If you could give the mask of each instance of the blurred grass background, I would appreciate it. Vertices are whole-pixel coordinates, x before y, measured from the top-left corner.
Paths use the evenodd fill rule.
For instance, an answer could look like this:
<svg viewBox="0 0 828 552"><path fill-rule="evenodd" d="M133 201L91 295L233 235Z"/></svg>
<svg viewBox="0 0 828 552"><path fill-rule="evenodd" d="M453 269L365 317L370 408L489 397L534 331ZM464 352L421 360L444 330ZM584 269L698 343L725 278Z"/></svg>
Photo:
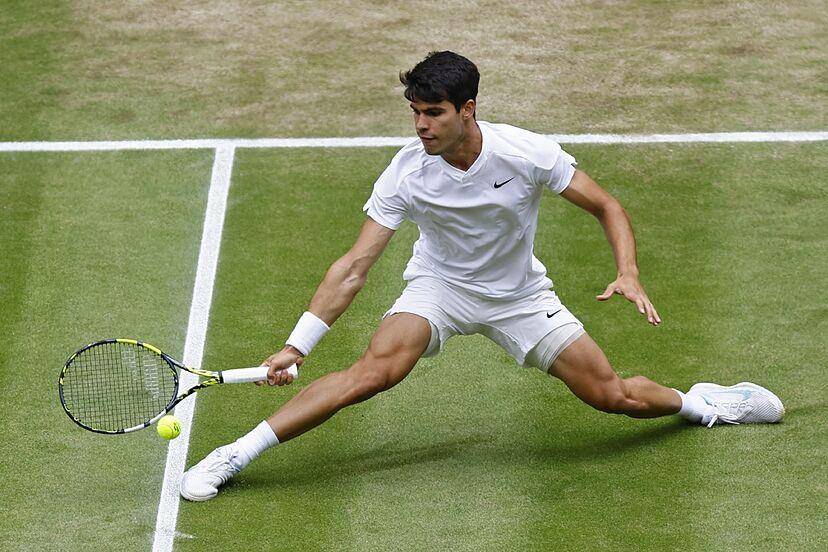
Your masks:
<svg viewBox="0 0 828 552"><path fill-rule="evenodd" d="M412 132L397 76L435 49L453 49L477 63L482 73L478 115L484 120L507 122L546 133L611 132L696 132L758 130L819 130L828 127L828 77L825 71L828 17L823 0L730 2L719 0L680 2L644 0L612 1L475 1L445 2L319 1L167 2L144 0L125 2L5 0L0 15L0 64L5 70L0 86L0 140L79 140L222 137L404 135Z"/></svg>

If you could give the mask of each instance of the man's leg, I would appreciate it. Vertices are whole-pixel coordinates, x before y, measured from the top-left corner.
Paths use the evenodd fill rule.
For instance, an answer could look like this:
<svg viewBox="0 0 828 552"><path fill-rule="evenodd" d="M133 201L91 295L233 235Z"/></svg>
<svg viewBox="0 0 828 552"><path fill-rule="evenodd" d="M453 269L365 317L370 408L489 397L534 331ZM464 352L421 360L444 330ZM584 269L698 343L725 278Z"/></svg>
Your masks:
<svg viewBox="0 0 828 552"><path fill-rule="evenodd" d="M357 362L347 369L329 374L319 378L303 389L264 422L235 442L217 449L183 475L180 487L181 495L188 500L205 501L218 494L218 487L225 483L266 449L300 435L322 423L344 407L363 401L397 384L408 375L429 344L431 329L427 319L408 313L398 313L385 318L372 338L367 350Z"/></svg>
<svg viewBox="0 0 828 552"><path fill-rule="evenodd" d="M385 318L372 338L368 348L361 358L348 369L323 376L304 388L266 420L281 443L300 435L325 421L342 408L365 400L394 386L405 378L425 351L431 335L430 325L426 319L410 313L398 313Z"/></svg>
<svg viewBox="0 0 828 552"><path fill-rule="evenodd" d="M677 391L660 385L642 376L623 379L616 374L603 352L588 334L583 334L561 352L548 370L549 374L562 380L576 396L594 408L606 412L622 414L637 418L651 418L679 413L683 401Z"/></svg>
<svg viewBox="0 0 828 552"><path fill-rule="evenodd" d="M673 414L678 414L689 421L710 427L716 423L774 423L781 421L785 411L781 399L765 388L750 382L742 382L728 387L709 383L700 383L693 386L686 394L660 385L642 376L621 379L612 369L603 352L587 334L583 334L564 349L553 363L548 372L562 380L580 399L597 409L607 412L623 414L637 418L650 418Z"/></svg>

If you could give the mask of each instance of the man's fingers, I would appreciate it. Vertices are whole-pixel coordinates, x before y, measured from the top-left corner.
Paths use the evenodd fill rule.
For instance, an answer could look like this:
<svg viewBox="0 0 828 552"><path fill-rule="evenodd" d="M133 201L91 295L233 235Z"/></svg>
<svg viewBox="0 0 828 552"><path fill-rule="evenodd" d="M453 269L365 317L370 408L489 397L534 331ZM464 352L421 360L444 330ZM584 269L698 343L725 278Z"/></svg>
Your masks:
<svg viewBox="0 0 828 552"><path fill-rule="evenodd" d="M643 301L644 307L646 314L648 322L655 326L656 326L662 322L656 311L651 301L644 295Z"/></svg>
<svg viewBox="0 0 828 552"><path fill-rule="evenodd" d="M636 304L640 313L642 314L646 314L647 312L645 307L645 303L643 299L638 298L635 301Z"/></svg>
<svg viewBox="0 0 828 552"><path fill-rule="evenodd" d="M292 375L285 369L278 369L274 370L271 366L271 370L268 374L268 384L271 386L280 386L292 383L294 379Z"/></svg>
<svg viewBox="0 0 828 552"><path fill-rule="evenodd" d="M273 365L272 366L268 361L269 369L267 376L267 384L271 386L277 385L278 379L278 370L275 369Z"/></svg>
<svg viewBox="0 0 828 552"><path fill-rule="evenodd" d="M276 386L283 385L283 381L284 375L281 370L274 369L272 366L268 376L268 383L272 386Z"/></svg>
<svg viewBox="0 0 828 552"><path fill-rule="evenodd" d="M646 314L647 319L649 323L655 326L657 323L655 319L655 317L652 306L648 301L645 306Z"/></svg>
<svg viewBox="0 0 828 552"><path fill-rule="evenodd" d="M254 382L256 386L261 386L266 384L267 383L267 379L264 379L266 380ZM269 366L267 361L266 359L260 366L264 367Z"/></svg>
<svg viewBox="0 0 828 552"><path fill-rule="evenodd" d="M649 323L655 326L661 323L661 319L640 284L619 278L619 279L609 284L604 292L595 298L600 301L606 301L614 294L622 295L629 301L635 303L639 313L646 316Z"/></svg>
<svg viewBox="0 0 828 552"><path fill-rule="evenodd" d="M595 297L597 300L602 301L608 300L617 290L614 289L614 283L607 286L606 290L601 294Z"/></svg>
<svg viewBox="0 0 828 552"><path fill-rule="evenodd" d="M649 314L648 318L650 322L654 325L658 325L662 322L655 308L652 303L648 301L648 314Z"/></svg>
<svg viewBox="0 0 828 552"><path fill-rule="evenodd" d="M649 323L653 325L658 325L660 322L654 308L646 295L642 292L640 293L628 294L627 298L636 304L639 313L645 315Z"/></svg>
<svg viewBox="0 0 828 552"><path fill-rule="evenodd" d="M294 364L299 367L304 363L304 358L298 355L286 354L282 351L267 358L261 365L269 368L265 382L257 382L257 385L261 385L266 384L270 386L280 386L292 383L295 379L288 371L287 366Z"/></svg>
<svg viewBox="0 0 828 552"><path fill-rule="evenodd" d="M277 385L286 385L292 383L293 378L286 369L280 369L276 371L277 379Z"/></svg>

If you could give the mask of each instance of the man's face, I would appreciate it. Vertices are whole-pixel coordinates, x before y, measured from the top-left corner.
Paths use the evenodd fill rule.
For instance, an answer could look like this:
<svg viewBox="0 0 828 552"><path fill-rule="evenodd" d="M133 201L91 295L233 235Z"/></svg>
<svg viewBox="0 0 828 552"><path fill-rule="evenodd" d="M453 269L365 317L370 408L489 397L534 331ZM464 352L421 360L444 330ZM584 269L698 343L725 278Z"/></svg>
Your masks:
<svg viewBox="0 0 828 552"><path fill-rule="evenodd" d="M462 141L465 134L464 122L466 106L458 113L455 108L454 104L447 100L437 103L429 103L416 100L410 103L414 118L415 129L425 148L426 152L430 155L438 155L452 152Z"/></svg>

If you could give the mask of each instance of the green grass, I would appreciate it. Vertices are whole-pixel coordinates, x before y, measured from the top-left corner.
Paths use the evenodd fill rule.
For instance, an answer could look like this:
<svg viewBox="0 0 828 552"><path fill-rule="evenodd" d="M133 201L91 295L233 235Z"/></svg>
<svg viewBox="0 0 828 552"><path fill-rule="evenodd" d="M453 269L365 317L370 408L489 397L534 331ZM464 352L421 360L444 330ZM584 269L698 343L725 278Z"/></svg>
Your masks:
<svg viewBox="0 0 828 552"><path fill-rule="evenodd" d="M0 88L0 140L140 139L148 138L395 135L414 134L397 75L435 49L453 49L471 58L482 69L479 109L481 119L511 123L544 132L664 132L760 130L819 130L828 127L828 87L824 70L828 16L823 0L726 2L719 0L680 3L648 0L560 2L525 0L516 4L488 0L461 4L429 1L394 3L360 0L344 2L252 1L231 4L209 0L182 2L96 2L88 0L23 2L14 0L0 9L0 65L5 69Z"/></svg>
<svg viewBox="0 0 828 552"><path fill-rule="evenodd" d="M210 153L142 153L4 154L0 159L0 336L0 379L2 386L0 417L3 421L3 438L0 442L3 479L0 495L4 513L0 520L0 541L4 550L111 550L115 541L121 550L147 550L151 542L166 450L163 442L151 431L113 438L82 431L62 412L57 392L58 371L71 352L94 339L123 336L141 337L180 356L184 340L212 159Z"/></svg>
<svg viewBox="0 0 828 552"><path fill-rule="evenodd" d="M318 429L263 456L208 504L183 504L178 529L196 538L178 542L179 551L232 547L243 534L246 549L419 550L668 549L705 550L718 547L817 550L826 542L818 528L825 518L826 480L813 469L826 461L826 443L818 422L825 414L825 311L812 298L816 277L825 270L826 223L821 214L828 190L812 177L826 170L826 146L804 145L570 147L581 163L627 204L638 231L643 279L665 321L657 330L648 326L630 305L616 299L603 305L593 299L614 275L609 250L595 220L550 195L543 202L537 252L552 269L559 292L624 375L640 373L681 389L699 380L730 382L752 379L781 393L790 414L781 426L724 427L709 431L672 419L644 422L597 413L579 403L562 385L534 371L520 369L501 351L481 337L452 339L442 356L422 361L407 380L389 392L343 412ZM362 220L359 211L373 179L394 152L389 150L242 151L238 154L208 343L207 361L258 359L279 346L330 262L348 247ZM306 364L301 385L358 357L377 321L402 288L400 276L416 232L404 226L372 274L367 287ZM190 463L249 429L295 392L248 387L203 396L199 401ZM278 213L265 228L260 222L264 213ZM228 405L243 406L228 415Z"/></svg>
<svg viewBox="0 0 828 552"><path fill-rule="evenodd" d="M593 299L613 276L612 257L595 220L550 194L543 200L536 252L549 266L563 300L583 321L622 375L641 374L682 389L701 379L728 383L749 379L773 388L785 400L789 415L780 426L722 427L709 431L671 419L643 422L598 413L577 402L558 381L516 366L505 353L480 336L453 339L440 357L423 360L408 379L387 393L341 413L320 428L263 456L208 504L182 504L176 549L386 550L705 549L722 548L821 550L824 546L826 440L820 429L826 412L824 364L828 313L814 293L826 268L825 172L826 144L773 144L718 146L569 146L582 166L624 202L636 225L642 278L665 323L651 329L626 302ZM151 542L166 447L151 431L117 439L89 434L74 426L60 410L55 391L56 373L67 354L86 341L107 335L136 335L181 355L211 162L208 152L135 152L131 153L5 154L0 179L0 284L3 396L0 406L6 437L0 450L10 466L0 498L9 511L0 521L0 536L6 549L105 550L116 540L124 550L146 550ZM361 207L394 149L237 151L204 364L247 365L279 347L331 261L347 249L362 222ZM356 360L384 311L403 289L401 274L417 232L405 224L371 274L368 285L307 362L300 385ZM199 398L189 464L253 427L297 390L231 386Z"/></svg>
<svg viewBox="0 0 828 552"><path fill-rule="evenodd" d="M536 252L546 263L567 306L578 315L623 376L639 373L683 389L700 379L723 382L754 380L778 392L789 410L783 425L702 429L671 419L643 422L600 414L582 405L560 384L535 371L519 369L505 353L480 336L453 339L439 357L425 360L396 388L336 416L322 427L263 456L208 504L182 503L175 550L828 550L828 445L825 434L828 313L823 296L828 247L828 146L821 144L610 146L569 147L584 168L623 202L634 219L643 281L665 324L651 329L624 300L594 301L614 275L610 252L595 220L550 195L543 202ZM392 135L413 133L397 76L433 49L454 49L476 61L482 72L479 117L552 133L824 130L828 125L824 60L828 14L819 0L675 3L649 0L574 2L462 3L462 24L452 3L308 2L11 2L0 9L0 140L144 139L149 138ZM61 412L56 391L57 374L66 356L88 340L115 335L139 336L179 357L183 347L212 160L210 152L0 153L0 417L3 421L0 547L4 550L149 550L167 447L150 431L119 438L84 433ZM347 249L362 222L361 207L393 149L237 151L204 364L249 365L281 346L330 262ZM355 302L311 356L296 387L279 390L234 385L199 397L189 464L248 430L314 377L348 366L362 352L381 316L403 288L401 274L417 232L410 224L400 230Z"/></svg>

